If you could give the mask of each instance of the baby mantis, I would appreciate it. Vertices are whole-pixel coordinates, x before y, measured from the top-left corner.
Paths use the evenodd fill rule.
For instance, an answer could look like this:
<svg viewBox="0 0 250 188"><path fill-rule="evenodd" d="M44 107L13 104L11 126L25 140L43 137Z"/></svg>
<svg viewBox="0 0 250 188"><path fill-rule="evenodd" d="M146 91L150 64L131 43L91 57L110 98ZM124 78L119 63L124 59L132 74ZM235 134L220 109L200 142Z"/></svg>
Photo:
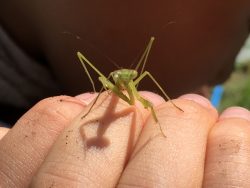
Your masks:
<svg viewBox="0 0 250 188"><path fill-rule="evenodd" d="M175 107L181 111L184 111L174 104L166 93L160 85L156 80L148 71L144 71L145 66L148 58L149 53L155 38L151 37L149 42L137 65L135 69L122 69L116 70L110 73L108 77L104 76L81 52L77 52L77 55L90 81L92 85L94 92L96 92L95 86L93 81L89 73L85 63L87 63L99 76L99 81L103 84L101 91L99 92L92 105L89 109L86 114L82 116L82 118L86 117L93 107L101 93L103 89L110 90L130 105L134 105L136 99L141 102L144 108L150 108L153 117L156 123L159 123L158 119L152 103L148 100L144 98L138 93L137 88L139 83L143 78L147 76L153 81L163 94L167 100L169 100ZM166 137L164 133L160 124L159 124L160 130L163 136ZM142 64L142 67L139 76L138 73L138 69ZM123 93L123 90L127 92L128 96ZM113 82L109 81L112 76Z"/></svg>

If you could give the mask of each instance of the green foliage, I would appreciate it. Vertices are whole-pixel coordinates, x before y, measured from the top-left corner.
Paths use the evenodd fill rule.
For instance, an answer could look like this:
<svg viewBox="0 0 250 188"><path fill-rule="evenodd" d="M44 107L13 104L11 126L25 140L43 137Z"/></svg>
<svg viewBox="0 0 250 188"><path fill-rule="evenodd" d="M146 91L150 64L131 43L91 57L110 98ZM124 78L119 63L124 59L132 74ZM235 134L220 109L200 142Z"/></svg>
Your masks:
<svg viewBox="0 0 250 188"><path fill-rule="evenodd" d="M250 62L247 63L236 65L236 69L235 72L231 75L230 79L223 84L224 86L224 92L221 103L219 108L219 112L226 108L232 106L239 106L244 107L250 109Z"/></svg>

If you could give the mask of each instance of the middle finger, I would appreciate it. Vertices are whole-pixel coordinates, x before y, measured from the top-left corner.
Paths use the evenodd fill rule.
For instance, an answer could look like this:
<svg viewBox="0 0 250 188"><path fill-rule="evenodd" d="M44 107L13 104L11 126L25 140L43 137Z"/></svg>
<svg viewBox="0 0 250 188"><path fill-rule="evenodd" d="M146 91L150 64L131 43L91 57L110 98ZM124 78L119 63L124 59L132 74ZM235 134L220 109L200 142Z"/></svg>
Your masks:
<svg viewBox="0 0 250 188"><path fill-rule="evenodd" d="M208 132L215 122L217 118L217 114L215 110L206 99L195 95L188 95L184 97L190 100L179 99L175 100L176 105L182 108L184 113L177 109L171 104L167 103L157 110L157 114L159 119L160 124L167 137L165 138L160 135L159 129L153 120L149 120L149 121L144 128L135 150L123 174L119 183L120 187L132 186L137 187L190 187L201 187L202 183L204 164L207 138ZM197 101L204 105L198 105Z"/></svg>

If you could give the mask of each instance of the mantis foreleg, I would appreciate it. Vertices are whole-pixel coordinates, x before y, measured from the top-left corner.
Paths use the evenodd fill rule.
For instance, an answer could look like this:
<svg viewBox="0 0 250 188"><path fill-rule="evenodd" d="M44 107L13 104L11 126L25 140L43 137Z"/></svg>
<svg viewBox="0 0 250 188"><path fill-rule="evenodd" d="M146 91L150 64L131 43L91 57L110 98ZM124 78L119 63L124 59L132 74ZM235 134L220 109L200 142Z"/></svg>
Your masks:
<svg viewBox="0 0 250 188"><path fill-rule="evenodd" d="M129 104L131 105L131 102L128 97L124 94L122 92L120 89L106 78L102 77L99 77L99 79L104 86L109 89L113 92L119 97L125 101Z"/></svg>
<svg viewBox="0 0 250 188"><path fill-rule="evenodd" d="M94 82L91 77L87 68L85 64L86 63L101 77L103 77L107 79L92 63L81 53L79 52L77 52L77 55L87 75L92 85L94 93L95 91L96 93L96 91L95 87Z"/></svg>

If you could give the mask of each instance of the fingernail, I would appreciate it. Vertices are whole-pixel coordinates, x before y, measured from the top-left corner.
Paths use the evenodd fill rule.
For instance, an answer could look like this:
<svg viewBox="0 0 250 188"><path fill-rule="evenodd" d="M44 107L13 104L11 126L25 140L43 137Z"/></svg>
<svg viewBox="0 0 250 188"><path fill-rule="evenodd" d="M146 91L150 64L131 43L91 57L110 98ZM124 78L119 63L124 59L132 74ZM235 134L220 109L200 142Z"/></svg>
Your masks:
<svg viewBox="0 0 250 188"><path fill-rule="evenodd" d="M81 94L74 97L76 98L87 105L92 102L92 101L97 95L97 93L85 93Z"/></svg>
<svg viewBox="0 0 250 188"><path fill-rule="evenodd" d="M242 118L247 120L250 121L250 114L249 110L246 109L241 107L232 107L228 108L221 113L223 114L221 114L219 119L234 118Z"/></svg>
<svg viewBox="0 0 250 188"><path fill-rule="evenodd" d="M212 108L212 106L209 100L206 98L200 95L194 94L186 94L181 96L180 95L179 99L184 99L193 101L201 105L206 108Z"/></svg>

